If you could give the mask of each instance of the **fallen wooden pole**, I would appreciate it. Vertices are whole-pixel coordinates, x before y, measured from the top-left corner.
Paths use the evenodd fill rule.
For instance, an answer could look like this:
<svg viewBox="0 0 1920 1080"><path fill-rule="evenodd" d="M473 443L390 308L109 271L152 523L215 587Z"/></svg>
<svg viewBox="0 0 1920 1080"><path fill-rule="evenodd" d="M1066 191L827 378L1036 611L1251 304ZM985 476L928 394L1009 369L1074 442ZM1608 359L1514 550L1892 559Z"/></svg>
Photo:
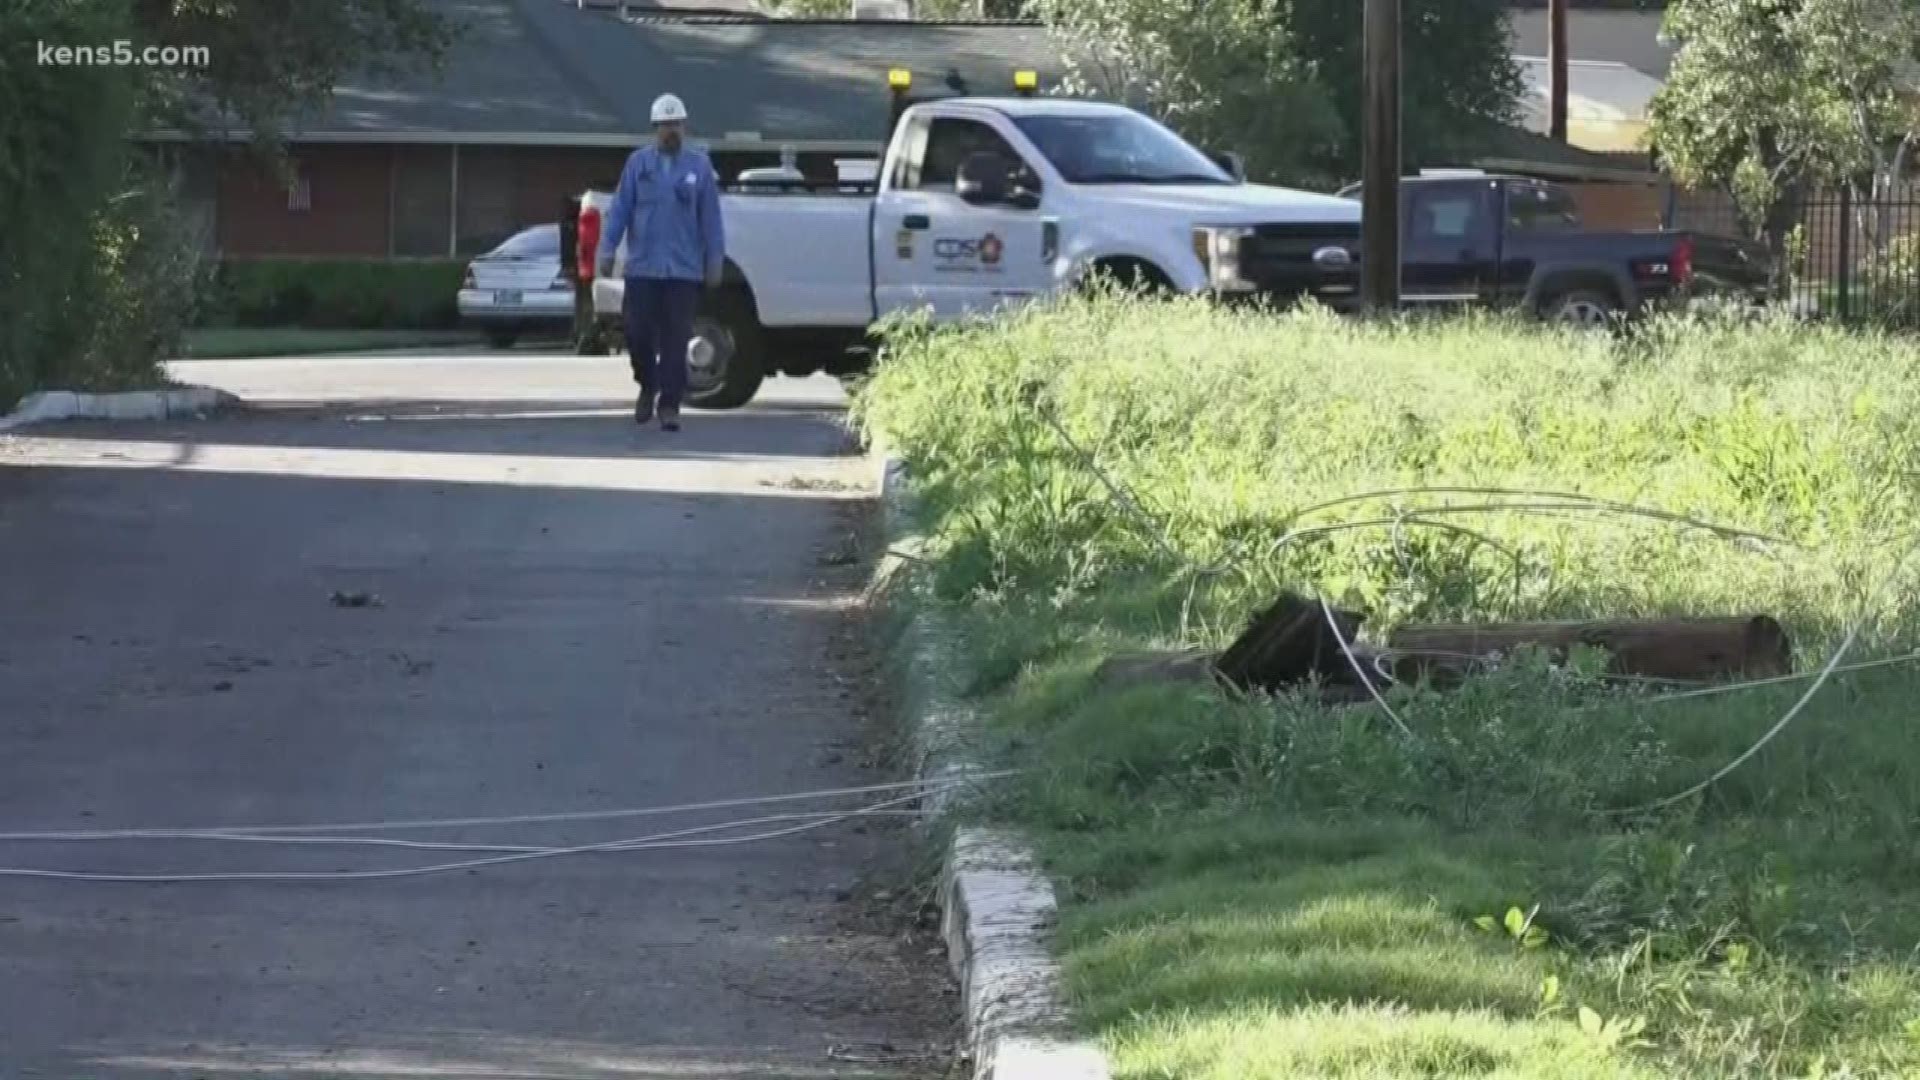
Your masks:
<svg viewBox="0 0 1920 1080"><path fill-rule="evenodd" d="M1242 690L1279 690L1315 679L1332 682L1358 682L1341 647L1341 640L1353 644L1366 617L1359 613L1334 609L1333 615L1338 624L1337 636L1320 601L1284 593L1275 603L1252 619L1249 626L1216 661L1216 670L1227 683Z"/></svg>
<svg viewBox="0 0 1920 1080"><path fill-rule="evenodd" d="M1216 683L1238 690L1276 692L1317 681L1330 688L1344 685L1366 694L1340 644L1343 638L1366 664L1373 653L1354 644L1365 617L1355 612L1334 610L1339 632L1337 636L1320 601L1284 593L1274 604L1252 617L1248 627L1225 652L1216 655L1200 650L1129 653L1110 657L1095 675L1099 684L1116 689L1151 684Z"/></svg>
<svg viewBox="0 0 1920 1080"><path fill-rule="evenodd" d="M1101 664L1098 683L1113 689L1154 684L1216 684L1242 691L1280 692L1314 683L1330 701L1370 698L1361 674L1374 685L1423 683L1443 689L1458 685L1518 650L1534 647L1563 662L1575 647L1585 646L1606 652L1609 675L1689 683L1778 677L1792 673L1792 645L1781 623L1770 617L1412 625L1391 632L1384 649L1356 641L1365 615L1335 608L1331 624L1321 602L1285 593L1251 619L1248 628L1222 653L1188 650L1121 654ZM1343 639L1354 655L1351 660L1341 646Z"/></svg>
<svg viewBox="0 0 1920 1080"><path fill-rule="evenodd" d="M1541 648L1562 659L1576 646L1599 648L1610 654L1607 672L1615 675L1688 682L1777 676L1791 673L1791 642L1780 623L1767 615L1742 618L1634 620L1583 622L1405 626L1393 632L1386 643L1396 681L1452 683L1491 659L1525 647Z"/></svg>

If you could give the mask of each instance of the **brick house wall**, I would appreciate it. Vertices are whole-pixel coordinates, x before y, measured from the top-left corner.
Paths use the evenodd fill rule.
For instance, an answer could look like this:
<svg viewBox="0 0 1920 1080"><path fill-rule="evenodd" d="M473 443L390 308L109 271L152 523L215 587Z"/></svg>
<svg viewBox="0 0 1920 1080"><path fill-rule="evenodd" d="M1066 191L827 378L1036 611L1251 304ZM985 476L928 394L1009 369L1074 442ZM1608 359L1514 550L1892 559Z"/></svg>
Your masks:
<svg viewBox="0 0 1920 1080"><path fill-rule="evenodd" d="M555 220L567 197L616 180L630 150L621 148L459 146L438 145L306 144L289 152L295 181L292 189L263 163L239 148L210 151L212 181L204 185L196 211L211 219L214 244L227 257L423 258L448 256L450 245L457 256L478 255L523 228ZM715 153L716 170L726 179L744 169L778 164L778 152ZM835 174L832 154L801 154L798 163L808 177L830 180Z"/></svg>
<svg viewBox="0 0 1920 1080"><path fill-rule="evenodd" d="M388 247L388 206L390 147L334 146L292 154L291 163L306 196L304 207L265 164L241 150L222 151L217 173L215 239L222 252L247 256L346 256L385 255Z"/></svg>
<svg viewBox="0 0 1920 1080"><path fill-rule="evenodd" d="M555 220L564 197L617 174L627 151L615 148L462 147L458 149L436 145L307 145L290 151L299 197L263 164L239 151L221 153L214 194L217 245L231 257L447 257L450 234L458 236L452 252L463 256L481 253L524 227Z"/></svg>

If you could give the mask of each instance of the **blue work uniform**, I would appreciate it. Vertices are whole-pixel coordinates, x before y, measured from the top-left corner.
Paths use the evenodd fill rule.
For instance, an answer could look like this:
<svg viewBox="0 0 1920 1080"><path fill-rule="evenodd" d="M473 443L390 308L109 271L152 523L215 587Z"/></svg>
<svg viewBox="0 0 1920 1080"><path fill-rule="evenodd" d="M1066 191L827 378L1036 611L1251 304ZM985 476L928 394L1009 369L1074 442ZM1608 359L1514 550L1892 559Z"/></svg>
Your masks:
<svg viewBox="0 0 1920 1080"><path fill-rule="evenodd" d="M702 285L710 273L717 275L725 260L725 238L715 173L707 154L685 146L672 155L652 145L635 151L626 162L601 238L600 257L609 259L623 239L626 243L624 322L633 377L645 396L657 396L663 412L677 412L686 389L688 346Z"/></svg>

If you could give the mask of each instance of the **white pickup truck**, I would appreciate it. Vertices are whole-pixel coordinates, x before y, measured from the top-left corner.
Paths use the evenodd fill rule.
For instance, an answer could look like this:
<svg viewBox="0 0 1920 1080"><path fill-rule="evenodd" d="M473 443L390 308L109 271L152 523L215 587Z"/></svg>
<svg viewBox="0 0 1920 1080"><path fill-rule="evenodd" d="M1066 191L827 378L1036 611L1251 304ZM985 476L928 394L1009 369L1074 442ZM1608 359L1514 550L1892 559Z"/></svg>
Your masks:
<svg viewBox="0 0 1920 1080"><path fill-rule="evenodd" d="M943 323L1076 286L1102 272L1132 284L1185 293L1208 291L1289 299L1311 294L1340 306L1355 293L1360 205L1351 199L1242 182L1232 159L1215 160L1141 113L1112 104L1032 97L951 98L900 107L876 183L768 184L762 178L723 185L722 206L729 240L724 284L704 300L690 351L689 404L727 409L748 403L766 375L845 374L860 370L869 326L892 313L922 309ZM615 341L623 296L624 242L612 276L591 282L593 316ZM596 241L612 193L596 190L581 198L580 244Z"/></svg>

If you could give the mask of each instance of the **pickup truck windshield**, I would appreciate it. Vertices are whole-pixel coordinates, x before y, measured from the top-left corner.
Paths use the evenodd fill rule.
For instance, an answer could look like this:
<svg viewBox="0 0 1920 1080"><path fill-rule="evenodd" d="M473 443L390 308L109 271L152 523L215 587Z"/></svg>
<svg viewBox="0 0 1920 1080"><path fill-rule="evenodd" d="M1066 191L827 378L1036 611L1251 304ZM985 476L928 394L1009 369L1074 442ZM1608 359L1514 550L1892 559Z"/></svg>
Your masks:
<svg viewBox="0 0 1920 1080"><path fill-rule="evenodd" d="M1233 179L1198 150L1165 127L1136 113L1114 113L1096 116L1043 115L1020 117L1014 122L1070 184L1197 184L1232 185Z"/></svg>

